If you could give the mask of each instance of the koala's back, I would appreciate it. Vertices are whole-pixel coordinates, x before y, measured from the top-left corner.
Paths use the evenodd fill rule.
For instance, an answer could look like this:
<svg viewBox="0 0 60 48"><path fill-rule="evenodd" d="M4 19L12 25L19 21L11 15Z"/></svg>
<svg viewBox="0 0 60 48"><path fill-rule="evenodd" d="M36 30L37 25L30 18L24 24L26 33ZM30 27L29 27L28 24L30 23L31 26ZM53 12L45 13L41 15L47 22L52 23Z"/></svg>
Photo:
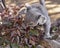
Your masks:
<svg viewBox="0 0 60 48"><path fill-rule="evenodd" d="M37 2L38 3L32 3L31 6L39 9L43 15L48 16L48 12L47 11L46 6L44 6Z"/></svg>

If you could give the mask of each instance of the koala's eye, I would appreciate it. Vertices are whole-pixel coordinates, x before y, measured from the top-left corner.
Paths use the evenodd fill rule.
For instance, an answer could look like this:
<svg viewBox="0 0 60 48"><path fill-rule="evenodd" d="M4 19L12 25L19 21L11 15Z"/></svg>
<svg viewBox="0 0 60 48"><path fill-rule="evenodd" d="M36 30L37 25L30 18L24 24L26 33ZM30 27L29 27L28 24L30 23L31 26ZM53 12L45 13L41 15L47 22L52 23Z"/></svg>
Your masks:
<svg viewBox="0 0 60 48"><path fill-rule="evenodd" d="M42 15L39 15L35 18L38 20L41 16Z"/></svg>

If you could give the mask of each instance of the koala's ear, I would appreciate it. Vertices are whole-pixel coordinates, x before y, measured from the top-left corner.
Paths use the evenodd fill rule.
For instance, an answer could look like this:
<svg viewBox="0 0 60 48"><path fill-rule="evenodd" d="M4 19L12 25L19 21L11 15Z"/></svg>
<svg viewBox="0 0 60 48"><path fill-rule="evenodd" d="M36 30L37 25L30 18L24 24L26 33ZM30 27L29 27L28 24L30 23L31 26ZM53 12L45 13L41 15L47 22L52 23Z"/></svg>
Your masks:
<svg viewBox="0 0 60 48"><path fill-rule="evenodd" d="M25 7L29 10L31 7L31 5L27 3L26 2Z"/></svg>
<svg viewBox="0 0 60 48"><path fill-rule="evenodd" d="M45 0L39 0L39 1L41 5L45 6Z"/></svg>

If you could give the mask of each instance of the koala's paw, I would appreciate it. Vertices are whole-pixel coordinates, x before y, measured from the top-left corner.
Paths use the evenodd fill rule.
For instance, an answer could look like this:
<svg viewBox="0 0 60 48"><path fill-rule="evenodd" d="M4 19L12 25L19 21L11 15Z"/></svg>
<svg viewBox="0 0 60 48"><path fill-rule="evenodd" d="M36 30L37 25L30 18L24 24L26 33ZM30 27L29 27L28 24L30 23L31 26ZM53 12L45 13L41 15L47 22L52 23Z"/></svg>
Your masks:
<svg viewBox="0 0 60 48"><path fill-rule="evenodd" d="M48 35L46 35L45 34L44 39L52 39L52 36Z"/></svg>

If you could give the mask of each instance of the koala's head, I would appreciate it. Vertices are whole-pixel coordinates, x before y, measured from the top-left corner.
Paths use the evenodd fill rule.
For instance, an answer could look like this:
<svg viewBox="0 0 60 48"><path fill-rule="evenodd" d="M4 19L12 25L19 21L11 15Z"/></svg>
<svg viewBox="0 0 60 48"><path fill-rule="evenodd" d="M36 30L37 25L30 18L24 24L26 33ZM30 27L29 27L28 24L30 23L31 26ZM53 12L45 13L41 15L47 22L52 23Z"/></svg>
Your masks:
<svg viewBox="0 0 60 48"><path fill-rule="evenodd" d="M35 26L39 24L39 25L43 25L46 21L46 18L43 14L40 8L35 6L38 6L36 5L29 5L27 2L26 7L26 13L25 20L28 25L30 25Z"/></svg>

